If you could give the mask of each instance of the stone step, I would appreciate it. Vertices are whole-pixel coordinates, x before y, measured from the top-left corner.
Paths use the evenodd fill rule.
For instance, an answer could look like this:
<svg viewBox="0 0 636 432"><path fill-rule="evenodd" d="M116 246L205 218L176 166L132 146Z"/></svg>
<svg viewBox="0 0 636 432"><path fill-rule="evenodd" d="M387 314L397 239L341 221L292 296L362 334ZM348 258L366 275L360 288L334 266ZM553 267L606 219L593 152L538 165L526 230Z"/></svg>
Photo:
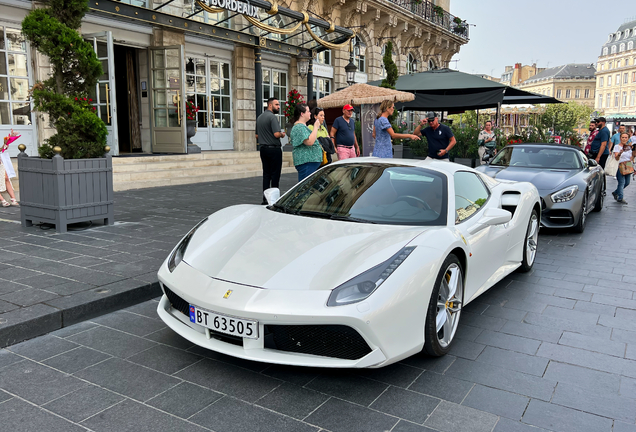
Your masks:
<svg viewBox="0 0 636 432"><path fill-rule="evenodd" d="M247 157L245 158L227 158L215 159L163 161L150 162L146 163L141 161L139 163L119 164L113 163L113 173L128 172L137 172L154 170L188 168L197 167L227 166L253 164L261 164L260 157Z"/></svg>
<svg viewBox="0 0 636 432"><path fill-rule="evenodd" d="M156 179L168 179L180 177L194 177L217 174L225 173L262 170L262 165L259 160L258 163L235 165L207 166L201 167L191 167L164 169L153 169L141 171L123 172L113 173L113 184L116 185L121 181L132 181ZM282 167L289 167L289 163L284 162Z"/></svg>
<svg viewBox="0 0 636 432"><path fill-rule="evenodd" d="M142 163L166 162L173 161L191 161L198 160L221 159L238 159L254 157L260 158L260 153L256 151L204 151L204 152L196 154L155 155L133 156L113 157L113 165L118 165Z"/></svg>
<svg viewBox="0 0 636 432"><path fill-rule="evenodd" d="M114 182L114 191L123 191L127 190L157 187L209 182L251 177L258 177L262 176L262 170L254 170L252 171L238 171L215 174L196 176L190 176L167 178L160 178L132 181L122 181ZM293 167L283 167L282 174L297 173L296 169ZM260 179L258 184L260 185Z"/></svg>

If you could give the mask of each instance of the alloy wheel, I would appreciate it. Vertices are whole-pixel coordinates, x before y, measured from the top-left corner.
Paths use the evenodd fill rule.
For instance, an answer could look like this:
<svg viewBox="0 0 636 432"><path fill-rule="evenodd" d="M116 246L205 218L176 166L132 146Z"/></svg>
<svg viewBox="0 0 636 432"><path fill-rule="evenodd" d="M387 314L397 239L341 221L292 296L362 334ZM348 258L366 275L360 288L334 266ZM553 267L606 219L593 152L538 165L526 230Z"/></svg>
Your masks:
<svg viewBox="0 0 636 432"><path fill-rule="evenodd" d="M537 214L533 213L530 219L529 224L528 233L526 241L526 252L527 264L531 267L535 259L536 255L538 240L538 219Z"/></svg>
<svg viewBox="0 0 636 432"><path fill-rule="evenodd" d="M457 264L453 263L448 266L442 279L437 302L436 329L438 341L441 347L446 348L452 341L458 326L460 313L463 302L463 280L460 267Z"/></svg>

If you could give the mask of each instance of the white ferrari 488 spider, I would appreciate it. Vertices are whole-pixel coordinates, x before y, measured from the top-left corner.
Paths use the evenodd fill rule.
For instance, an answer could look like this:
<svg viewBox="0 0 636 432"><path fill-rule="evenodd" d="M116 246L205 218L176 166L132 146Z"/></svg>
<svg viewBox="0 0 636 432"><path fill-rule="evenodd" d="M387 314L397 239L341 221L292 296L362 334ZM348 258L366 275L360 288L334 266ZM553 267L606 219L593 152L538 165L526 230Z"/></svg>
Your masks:
<svg viewBox="0 0 636 432"><path fill-rule="evenodd" d="M164 293L157 313L170 328L194 344L225 354L250 360L291 365L346 368L381 367L422 351L437 357L448 352L453 341L463 307L516 269L530 271L536 254L541 209L538 191L531 183L498 181L464 166L448 162L358 158L327 165L279 197L278 189L267 190L269 205L237 205L215 212L196 225L178 244L157 273Z"/></svg>

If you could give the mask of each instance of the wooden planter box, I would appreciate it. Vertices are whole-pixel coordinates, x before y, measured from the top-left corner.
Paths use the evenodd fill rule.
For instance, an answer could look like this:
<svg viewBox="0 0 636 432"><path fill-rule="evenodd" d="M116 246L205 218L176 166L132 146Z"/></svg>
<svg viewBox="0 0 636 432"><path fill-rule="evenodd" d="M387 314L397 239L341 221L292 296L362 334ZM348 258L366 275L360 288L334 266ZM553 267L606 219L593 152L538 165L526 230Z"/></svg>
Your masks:
<svg viewBox="0 0 636 432"><path fill-rule="evenodd" d="M393 158L403 158L403 155L404 145L402 144L398 145L393 145L392 148L393 154Z"/></svg>
<svg viewBox="0 0 636 432"><path fill-rule="evenodd" d="M469 167L473 168L473 159L467 158L455 158L454 161L455 163L463 165Z"/></svg>
<svg viewBox="0 0 636 432"><path fill-rule="evenodd" d="M29 157L23 150L18 156L18 168L20 183L20 196L21 222L23 227L32 226L34 222L55 224L57 233L66 233L68 224L103 219L105 224L114 224L112 157L108 154L101 158L64 160L59 154L50 159L42 159L38 157Z"/></svg>

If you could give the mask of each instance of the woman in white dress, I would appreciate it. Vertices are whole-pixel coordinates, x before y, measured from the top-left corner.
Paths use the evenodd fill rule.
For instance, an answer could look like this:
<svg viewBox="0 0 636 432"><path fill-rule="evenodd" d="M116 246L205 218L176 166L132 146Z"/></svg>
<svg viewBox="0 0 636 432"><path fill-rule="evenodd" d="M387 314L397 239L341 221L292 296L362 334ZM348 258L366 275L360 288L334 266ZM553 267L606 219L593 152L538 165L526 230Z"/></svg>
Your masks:
<svg viewBox="0 0 636 432"><path fill-rule="evenodd" d="M19 205L15 197L15 193L10 179L16 177L16 175L9 155L8 148L9 144L18 139L21 135L17 135L12 129L9 136L4 138L4 142L0 150L0 205L4 207L13 206L19 206ZM11 202L7 202L2 195L1 192L6 192L10 195Z"/></svg>

